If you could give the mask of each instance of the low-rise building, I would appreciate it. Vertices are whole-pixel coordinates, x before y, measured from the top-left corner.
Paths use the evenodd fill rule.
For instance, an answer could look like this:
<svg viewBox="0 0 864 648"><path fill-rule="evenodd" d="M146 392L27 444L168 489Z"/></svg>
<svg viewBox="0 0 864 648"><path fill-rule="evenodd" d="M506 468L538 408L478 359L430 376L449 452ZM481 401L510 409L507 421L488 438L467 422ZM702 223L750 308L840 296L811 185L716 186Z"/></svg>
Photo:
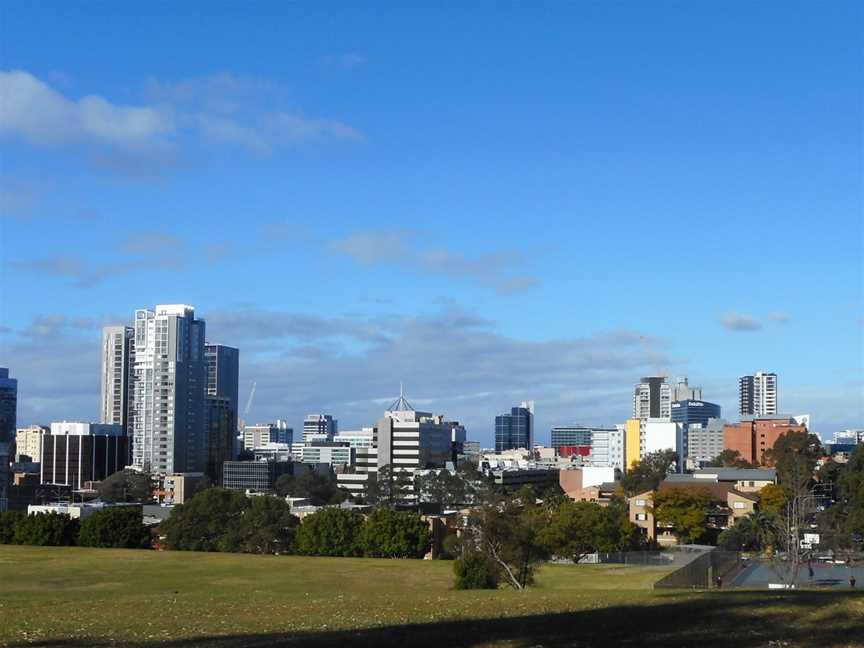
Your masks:
<svg viewBox="0 0 864 648"><path fill-rule="evenodd" d="M47 513L54 513L68 516L73 519L79 519L83 520L100 511L115 507L135 507L141 512L142 508L140 504L115 503L97 502L82 502L78 503L64 502L56 502L48 504L32 504L27 507L27 511L28 515L33 515Z"/></svg>
<svg viewBox="0 0 864 648"><path fill-rule="evenodd" d="M223 486L231 490L257 492L271 492L279 475L293 472L293 462L257 461L232 461L223 463Z"/></svg>
<svg viewBox="0 0 864 648"><path fill-rule="evenodd" d="M200 472L195 473L174 473L156 476L156 487L153 492L154 499L160 504L171 505L182 504L189 500L197 492L210 483L208 476Z"/></svg>
<svg viewBox="0 0 864 648"><path fill-rule="evenodd" d="M758 465L770 465L768 459L764 456L765 452L773 448L774 444L781 435L791 432L807 432L807 425L800 424L794 417L781 415L767 417L744 417L739 423L724 425L724 441L725 449L737 451L743 460Z"/></svg>
<svg viewBox="0 0 864 648"><path fill-rule="evenodd" d="M490 471L496 485L508 491L514 491L526 485L531 486L540 491L557 484L559 477L559 470L555 469L529 468L505 468Z"/></svg>

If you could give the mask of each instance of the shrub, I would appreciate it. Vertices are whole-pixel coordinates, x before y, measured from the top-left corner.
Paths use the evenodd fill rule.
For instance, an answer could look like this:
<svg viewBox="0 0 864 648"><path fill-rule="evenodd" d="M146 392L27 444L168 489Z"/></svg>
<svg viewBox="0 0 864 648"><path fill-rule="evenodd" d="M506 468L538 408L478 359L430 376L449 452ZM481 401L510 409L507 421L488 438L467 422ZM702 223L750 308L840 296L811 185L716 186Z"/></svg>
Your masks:
<svg viewBox="0 0 864 648"><path fill-rule="evenodd" d="M71 518L67 515L51 512L23 516L16 522L13 540L14 544L41 546L71 546L76 544L80 526L79 521Z"/></svg>
<svg viewBox="0 0 864 648"><path fill-rule="evenodd" d="M300 554L315 556L360 556L362 552L359 542L359 537L363 523L363 516L359 513L347 509L331 508L325 508L305 518L297 530L295 538L295 551Z"/></svg>
<svg viewBox="0 0 864 648"><path fill-rule="evenodd" d="M429 548L431 536L428 526L417 514L409 512L397 512L388 508L378 508L364 522L358 539L364 555L368 557L393 558L422 558Z"/></svg>
<svg viewBox="0 0 864 648"><path fill-rule="evenodd" d="M80 546L111 548L149 548L151 543L150 531L143 525L140 507L108 507L95 513L82 522L78 542Z"/></svg>
<svg viewBox="0 0 864 648"><path fill-rule="evenodd" d="M480 552L474 551L467 551L459 558L454 561L455 589L463 590L472 589L497 589L499 580L498 572L494 564Z"/></svg>

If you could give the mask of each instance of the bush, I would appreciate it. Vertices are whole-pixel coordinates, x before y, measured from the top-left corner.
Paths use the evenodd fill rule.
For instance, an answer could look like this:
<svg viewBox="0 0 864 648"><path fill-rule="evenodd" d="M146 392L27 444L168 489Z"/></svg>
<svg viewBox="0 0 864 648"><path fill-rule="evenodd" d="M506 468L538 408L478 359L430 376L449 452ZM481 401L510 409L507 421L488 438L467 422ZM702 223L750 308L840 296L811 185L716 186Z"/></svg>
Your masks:
<svg viewBox="0 0 864 648"><path fill-rule="evenodd" d="M107 508L95 513L83 521L80 531L78 544L82 546L108 548L149 548L151 544L151 538L149 530L143 525L141 509L135 506L129 507L124 506Z"/></svg>
<svg viewBox="0 0 864 648"><path fill-rule="evenodd" d="M455 589L461 590L476 589L497 589L499 580L498 571L489 559L479 552L475 551L468 551L454 562L455 584Z"/></svg>
<svg viewBox="0 0 864 648"><path fill-rule="evenodd" d="M0 513L0 544L13 544L14 540L15 529L19 521L27 515L18 511L7 511Z"/></svg>
<svg viewBox="0 0 864 648"><path fill-rule="evenodd" d="M300 554L315 556L360 556L362 552L359 541L360 532L363 525L363 516L359 513L347 509L331 508L325 508L305 518L297 530L295 540L295 551Z"/></svg>
<svg viewBox="0 0 864 648"><path fill-rule="evenodd" d="M388 508L379 508L369 515L362 527L360 535L360 544L366 557L397 558L423 558L429 548L431 537L428 525L417 514L409 512L397 512Z"/></svg>
<svg viewBox="0 0 864 648"><path fill-rule="evenodd" d="M80 525L78 519L72 519L68 515L51 512L23 516L16 522L12 543L17 544L39 546L74 546L77 541Z"/></svg>

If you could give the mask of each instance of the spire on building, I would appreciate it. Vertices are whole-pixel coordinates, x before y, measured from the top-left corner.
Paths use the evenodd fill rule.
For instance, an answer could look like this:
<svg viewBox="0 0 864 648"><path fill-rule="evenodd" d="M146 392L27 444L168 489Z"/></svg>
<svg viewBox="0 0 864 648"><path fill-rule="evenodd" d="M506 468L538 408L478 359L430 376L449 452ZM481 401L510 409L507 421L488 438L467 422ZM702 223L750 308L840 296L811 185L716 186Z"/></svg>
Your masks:
<svg viewBox="0 0 864 648"><path fill-rule="evenodd" d="M401 380L400 382L400 393L399 398L390 405L387 409L387 411L415 411L412 405L405 399L403 389L403 385Z"/></svg>

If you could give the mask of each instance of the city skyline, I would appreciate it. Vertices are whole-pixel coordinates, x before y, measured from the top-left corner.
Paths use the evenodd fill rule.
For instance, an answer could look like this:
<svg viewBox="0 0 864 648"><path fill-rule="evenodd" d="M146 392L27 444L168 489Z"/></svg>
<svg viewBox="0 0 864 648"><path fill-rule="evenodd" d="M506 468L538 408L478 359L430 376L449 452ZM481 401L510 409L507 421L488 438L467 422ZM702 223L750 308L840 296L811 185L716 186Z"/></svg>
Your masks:
<svg viewBox="0 0 864 648"><path fill-rule="evenodd" d="M413 404L464 422L470 437L491 445L495 415L526 399L537 401L536 438L547 441L552 425L614 425L631 415L634 384L647 374L688 375L730 420L736 418L739 377L763 370L779 374L781 413L811 413L815 430L827 436L864 421L864 274L861 269L859 66L848 53L859 38L855 3L815 7L750 6L746 14L708 5L683 12L643 6L561 6L554 21L530 6L396 7L375 18L361 8L274 6L247 14L225 5L207 8L214 32L202 31L197 8L176 7L167 33L162 7L118 7L105 12L7 2L2 94L17 98L0 107L4 168L0 192L0 362L18 378L20 425L64 419L99 420L99 349L102 325L131 325L129 314L143 304L190 303L207 323L208 341L241 349L239 405L257 382L252 423L286 419L298 434L306 413L331 412L346 430L371 425L396 394L401 379ZM511 45L530 41L530 54Z"/></svg>

